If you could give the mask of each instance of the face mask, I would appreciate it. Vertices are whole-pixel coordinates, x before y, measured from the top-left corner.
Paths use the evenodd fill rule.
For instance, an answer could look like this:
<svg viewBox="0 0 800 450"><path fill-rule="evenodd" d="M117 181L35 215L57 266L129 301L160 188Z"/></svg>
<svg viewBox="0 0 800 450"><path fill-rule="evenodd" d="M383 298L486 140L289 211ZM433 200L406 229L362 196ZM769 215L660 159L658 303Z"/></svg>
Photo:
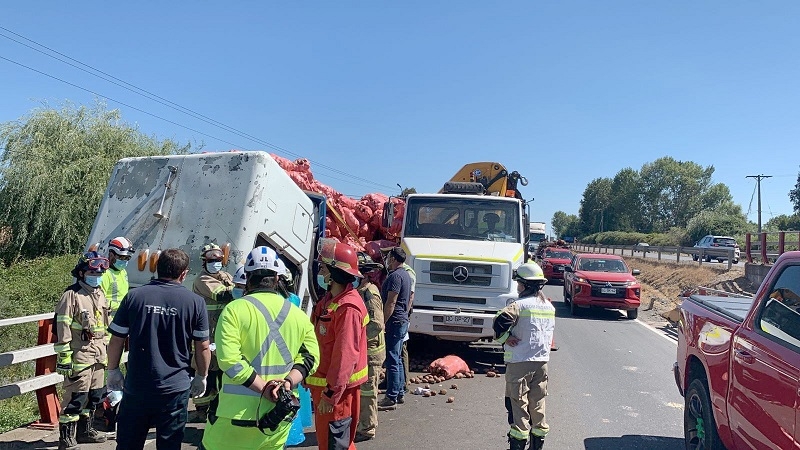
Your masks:
<svg viewBox="0 0 800 450"><path fill-rule="evenodd" d="M113 265L116 269L121 270L125 270L128 265L129 261L125 260L119 260L119 259L115 261Z"/></svg>
<svg viewBox="0 0 800 450"><path fill-rule="evenodd" d="M360 279L358 278L356 278L352 283L353 288L356 289L359 287L360 283Z"/></svg>
<svg viewBox="0 0 800 450"><path fill-rule="evenodd" d="M210 264L207 264L207 269L209 273L218 273L222 268L222 262L214 262Z"/></svg>
<svg viewBox="0 0 800 450"><path fill-rule="evenodd" d="M85 276L84 281L87 285L94 287L99 287L101 283L101 277L97 276Z"/></svg>
<svg viewBox="0 0 800 450"><path fill-rule="evenodd" d="M232 295L234 299L242 298L244 295L244 291L242 288L238 288L234 287L232 290Z"/></svg>
<svg viewBox="0 0 800 450"><path fill-rule="evenodd" d="M326 280L325 276L321 274L317 274L317 284L322 288L326 290L327 290L329 284Z"/></svg>

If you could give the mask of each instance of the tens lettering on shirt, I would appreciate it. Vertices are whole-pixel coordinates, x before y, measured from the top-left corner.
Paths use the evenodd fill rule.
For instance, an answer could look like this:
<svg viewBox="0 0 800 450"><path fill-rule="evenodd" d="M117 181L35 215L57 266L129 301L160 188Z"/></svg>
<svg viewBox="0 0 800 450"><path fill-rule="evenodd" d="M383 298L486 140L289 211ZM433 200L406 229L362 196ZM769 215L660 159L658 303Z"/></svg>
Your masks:
<svg viewBox="0 0 800 450"><path fill-rule="evenodd" d="M178 314L177 308L173 307L168 307L152 305L145 305L145 312L148 314L159 314L163 316L174 316Z"/></svg>

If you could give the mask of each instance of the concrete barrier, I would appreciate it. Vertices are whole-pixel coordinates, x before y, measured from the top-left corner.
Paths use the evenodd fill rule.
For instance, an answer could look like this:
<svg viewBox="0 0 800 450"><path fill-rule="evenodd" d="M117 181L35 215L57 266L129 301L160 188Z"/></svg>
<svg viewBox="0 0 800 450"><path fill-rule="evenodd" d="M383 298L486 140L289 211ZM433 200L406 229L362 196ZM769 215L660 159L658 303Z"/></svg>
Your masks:
<svg viewBox="0 0 800 450"><path fill-rule="evenodd" d="M771 265L767 265L752 263L745 263L745 275L748 280L755 285L759 285L762 283L771 267Z"/></svg>

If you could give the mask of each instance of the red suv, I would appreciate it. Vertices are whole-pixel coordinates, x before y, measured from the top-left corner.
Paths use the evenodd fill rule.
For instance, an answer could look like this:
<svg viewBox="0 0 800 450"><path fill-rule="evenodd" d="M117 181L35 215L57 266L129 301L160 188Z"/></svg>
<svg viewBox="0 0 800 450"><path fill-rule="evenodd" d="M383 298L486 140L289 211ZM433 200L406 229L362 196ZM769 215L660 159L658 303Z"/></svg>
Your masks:
<svg viewBox="0 0 800 450"><path fill-rule="evenodd" d="M640 275L639 269L630 270L621 256L600 254L576 254L569 265L565 267L564 292L564 301L569 303L571 313L576 316L581 308L596 307L625 310L629 319L637 319L640 303L641 287L634 275Z"/></svg>
<svg viewBox="0 0 800 450"><path fill-rule="evenodd" d="M564 270L565 266L569 265L572 258L572 253L569 249L561 248L546 248L542 255L540 265L544 272L545 277L549 280L564 280Z"/></svg>

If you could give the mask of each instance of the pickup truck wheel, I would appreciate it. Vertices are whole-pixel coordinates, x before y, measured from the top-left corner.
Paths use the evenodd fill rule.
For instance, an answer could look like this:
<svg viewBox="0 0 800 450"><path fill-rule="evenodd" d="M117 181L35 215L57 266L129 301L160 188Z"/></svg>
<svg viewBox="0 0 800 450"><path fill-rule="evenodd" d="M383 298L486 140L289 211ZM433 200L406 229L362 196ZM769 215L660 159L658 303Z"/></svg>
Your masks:
<svg viewBox="0 0 800 450"><path fill-rule="evenodd" d="M633 320L637 318L638 316L638 307L637 309L629 310L627 310L627 318L631 320Z"/></svg>
<svg viewBox="0 0 800 450"><path fill-rule="evenodd" d="M698 261L699 258L698 255L692 255L693 262L694 261Z"/></svg>
<svg viewBox="0 0 800 450"><path fill-rule="evenodd" d="M563 297L565 302L569 302L570 297L569 296L567 289L566 284L564 284L563 293Z"/></svg>
<svg viewBox="0 0 800 450"><path fill-rule="evenodd" d="M684 412L684 428L686 450L725 450L717 431L707 387L705 381L701 379L695 379L690 383L685 396L686 402Z"/></svg>
<svg viewBox="0 0 800 450"><path fill-rule="evenodd" d="M571 299L569 303L570 305L570 311L571 315L576 316L577 316L580 314L580 310L575 304L573 300Z"/></svg>
<svg viewBox="0 0 800 450"><path fill-rule="evenodd" d="M704 261L710 263L712 259L710 255L706 255Z"/></svg>

